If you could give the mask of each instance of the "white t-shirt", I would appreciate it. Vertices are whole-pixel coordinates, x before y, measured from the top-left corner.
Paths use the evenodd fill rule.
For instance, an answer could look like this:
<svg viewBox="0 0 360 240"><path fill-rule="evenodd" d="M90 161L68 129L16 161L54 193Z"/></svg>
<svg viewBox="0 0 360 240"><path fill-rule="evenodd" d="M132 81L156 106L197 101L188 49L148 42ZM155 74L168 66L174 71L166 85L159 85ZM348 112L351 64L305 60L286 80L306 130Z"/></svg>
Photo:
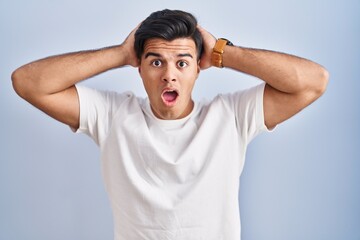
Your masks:
<svg viewBox="0 0 360 240"><path fill-rule="evenodd" d="M103 92L77 85L80 102L80 126L78 131L88 134L100 146L103 177L113 210L115 240L240 240L240 222L238 196L240 175L243 168L246 149L249 142L259 133L266 130L263 113L263 99L264 83L258 86L231 94L219 95L209 102L196 102L192 113L180 120L160 120L153 115L148 99L139 98L130 93Z"/></svg>

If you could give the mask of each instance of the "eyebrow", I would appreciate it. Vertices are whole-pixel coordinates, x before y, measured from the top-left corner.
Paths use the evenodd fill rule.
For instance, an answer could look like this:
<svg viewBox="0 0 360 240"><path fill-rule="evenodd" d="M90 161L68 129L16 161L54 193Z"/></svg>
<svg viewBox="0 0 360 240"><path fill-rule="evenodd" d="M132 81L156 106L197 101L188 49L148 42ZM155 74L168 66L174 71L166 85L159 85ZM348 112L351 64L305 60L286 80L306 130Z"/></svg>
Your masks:
<svg viewBox="0 0 360 240"><path fill-rule="evenodd" d="M162 57L162 55L158 53L150 52L148 52L147 54L146 52L145 59L150 56L161 57ZM193 56L191 54L187 53L183 53L176 55L179 57L188 57L193 58Z"/></svg>
<svg viewBox="0 0 360 240"><path fill-rule="evenodd" d="M148 52L147 54L146 52L145 58L149 57L150 56L161 57L161 54L156 53L152 52Z"/></svg>
<svg viewBox="0 0 360 240"><path fill-rule="evenodd" d="M178 57L188 57L192 58L194 57L190 54L188 53L184 53L182 54L178 54Z"/></svg>

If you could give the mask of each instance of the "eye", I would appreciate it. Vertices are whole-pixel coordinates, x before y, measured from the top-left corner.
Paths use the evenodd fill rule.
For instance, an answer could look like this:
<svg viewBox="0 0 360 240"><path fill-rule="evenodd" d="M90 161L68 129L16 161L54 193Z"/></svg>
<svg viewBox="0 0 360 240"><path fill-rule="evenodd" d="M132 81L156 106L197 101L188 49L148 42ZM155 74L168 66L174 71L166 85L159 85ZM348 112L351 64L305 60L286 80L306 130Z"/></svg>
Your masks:
<svg viewBox="0 0 360 240"><path fill-rule="evenodd" d="M151 65L152 63L152 66L159 67L163 64L162 63L160 60L156 60L152 61Z"/></svg>
<svg viewBox="0 0 360 240"><path fill-rule="evenodd" d="M180 61L177 63L178 67L183 68L184 68L188 66L188 63L184 61Z"/></svg>

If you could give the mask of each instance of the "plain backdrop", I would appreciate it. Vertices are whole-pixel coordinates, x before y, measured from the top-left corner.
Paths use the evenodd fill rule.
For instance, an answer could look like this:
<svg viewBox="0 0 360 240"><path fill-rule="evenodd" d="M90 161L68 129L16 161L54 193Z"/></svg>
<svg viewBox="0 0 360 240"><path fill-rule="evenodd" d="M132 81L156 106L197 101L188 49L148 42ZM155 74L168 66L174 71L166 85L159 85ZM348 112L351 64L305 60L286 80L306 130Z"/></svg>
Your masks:
<svg viewBox="0 0 360 240"><path fill-rule="evenodd" d="M360 69L360 0L337 1L333 0L264 0L244 1L240 0L174 1L157 0L147 1L114 1L68 0L56 1L34 0L0 0L0 221L0 240L7 240L73 240L113 239L112 215L100 172L99 151L94 142L84 135L72 133L68 127L53 120L18 97L13 91L10 77L13 70L30 61L52 55L75 51L100 48L121 43L131 30L151 12L165 8L186 10L194 14L202 26L217 37L226 37L239 46L276 50L308 58L325 66L331 75L327 91L321 98L295 117L278 126L274 132L260 135L249 146L244 170L241 179L240 202L243 240L360 240L360 234L360 117L359 77ZM258 79L227 69L217 69L213 68L202 72L195 86L194 99L211 98L222 92L230 92L260 83ZM130 90L141 96L145 95L137 70L129 66L102 74L83 83L88 86L119 91Z"/></svg>

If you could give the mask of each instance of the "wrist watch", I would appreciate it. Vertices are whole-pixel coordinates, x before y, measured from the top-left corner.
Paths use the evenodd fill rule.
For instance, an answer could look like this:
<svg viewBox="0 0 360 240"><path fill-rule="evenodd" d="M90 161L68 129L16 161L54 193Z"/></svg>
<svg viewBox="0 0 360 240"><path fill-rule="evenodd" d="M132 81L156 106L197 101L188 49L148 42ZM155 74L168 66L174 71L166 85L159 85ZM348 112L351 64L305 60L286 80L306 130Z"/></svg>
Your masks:
<svg viewBox="0 0 360 240"><path fill-rule="evenodd" d="M226 45L231 46L233 46L233 43L227 39L223 38L219 38L216 42L215 47L214 45L213 51L211 57L211 61L212 65L221 68L223 68L223 63L222 54L224 53L224 49Z"/></svg>

